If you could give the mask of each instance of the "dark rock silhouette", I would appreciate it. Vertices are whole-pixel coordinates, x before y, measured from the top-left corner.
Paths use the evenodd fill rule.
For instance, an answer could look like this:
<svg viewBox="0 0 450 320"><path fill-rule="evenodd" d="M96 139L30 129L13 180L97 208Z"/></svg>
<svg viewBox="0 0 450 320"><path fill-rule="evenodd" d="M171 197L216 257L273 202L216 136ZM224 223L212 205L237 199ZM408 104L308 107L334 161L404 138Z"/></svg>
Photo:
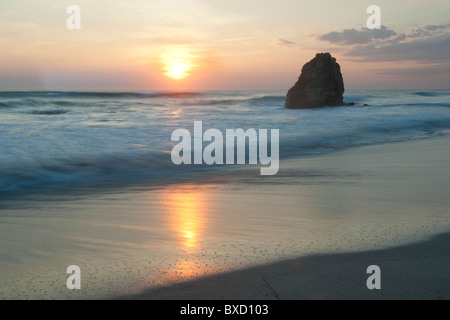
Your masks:
<svg viewBox="0 0 450 320"><path fill-rule="evenodd" d="M312 60L303 66L300 77L293 87L288 91L285 108L300 109L315 108L327 106L340 106L344 105L343 98L344 88L344 84L339 64L336 61L329 53L318 53Z"/></svg>

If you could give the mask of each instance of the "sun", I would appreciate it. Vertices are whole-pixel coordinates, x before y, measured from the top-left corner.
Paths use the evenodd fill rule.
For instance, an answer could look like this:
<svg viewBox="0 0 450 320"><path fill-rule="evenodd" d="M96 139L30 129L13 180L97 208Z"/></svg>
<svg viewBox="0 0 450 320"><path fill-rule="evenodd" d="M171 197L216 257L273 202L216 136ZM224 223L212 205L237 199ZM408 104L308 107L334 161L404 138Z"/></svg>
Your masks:
<svg viewBox="0 0 450 320"><path fill-rule="evenodd" d="M176 79L181 79L185 78L190 75L190 71L196 66L194 63L195 58L187 49L183 48L173 48L162 55L162 62L163 74L171 78Z"/></svg>
<svg viewBox="0 0 450 320"><path fill-rule="evenodd" d="M191 65L179 64L174 64L166 67L166 71L164 74L172 78L177 79L182 79L189 75L188 71L193 67Z"/></svg>

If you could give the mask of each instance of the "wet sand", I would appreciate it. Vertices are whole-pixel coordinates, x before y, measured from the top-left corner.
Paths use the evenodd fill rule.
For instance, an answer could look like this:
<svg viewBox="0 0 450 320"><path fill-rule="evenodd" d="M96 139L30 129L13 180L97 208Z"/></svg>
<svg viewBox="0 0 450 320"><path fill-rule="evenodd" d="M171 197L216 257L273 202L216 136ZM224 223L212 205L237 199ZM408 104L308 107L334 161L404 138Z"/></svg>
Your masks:
<svg viewBox="0 0 450 320"><path fill-rule="evenodd" d="M264 300L331 299L335 300L356 299L398 300L403 299L429 299L433 300L450 299L450 232L419 243L389 249L352 253L317 255L302 257L208 277L175 285L151 289L136 295L117 297L117 299L200 300L254 300ZM380 276L381 289L369 290L366 283L369 276L366 269L372 265L380 266Z"/></svg>
<svg viewBox="0 0 450 320"><path fill-rule="evenodd" d="M259 167L252 170L244 167L241 174L211 176L204 179L150 188L143 187L103 192L84 190L76 193L63 191L53 194L31 194L19 199L0 199L0 299L106 299L110 298L163 299L255 299L418 298L429 299L448 298L448 234L427 242L430 237L450 231L450 192L448 185L450 174L450 137L444 136L431 139L357 148L326 154L282 161L279 174L272 177L259 176ZM367 266L377 264L382 269L382 290L370 291L365 287ZM79 265L82 275L81 290L68 290L66 268L70 265Z"/></svg>
<svg viewBox="0 0 450 320"><path fill-rule="evenodd" d="M341 237L336 238L337 242L349 248L354 244L355 252L343 252L328 254L312 254L185 282L176 285L153 288L136 295L117 297L123 299L272 299L281 300L304 299L450 299L450 232L431 237L427 227L431 221L418 220L418 212L425 216L431 211L443 213L438 220L444 223L450 212L447 200L450 193L446 183L450 177L448 151L450 139L446 136L435 139L383 145L349 150L321 157L284 162L282 174L275 181L287 185L298 179L298 184L313 186L314 194L308 194L307 199L319 200L315 205L317 219L323 218L323 210L339 215L352 211L357 212L356 220L368 213L366 222L375 224L382 230L389 230L384 222L401 231L403 221L404 235L409 234L409 240L400 236L396 239L389 231L383 233L373 231L373 238L366 232L364 239L358 238L353 229L348 243ZM367 269L372 264L381 268L381 290L368 290L366 282L369 276ZM375 250L360 250L371 243L386 248ZM253 178L240 177L244 181L251 184ZM361 223L361 235L368 225ZM394 245L395 241L410 243L405 245ZM342 247L334 247L329 251L341 251ZM371 220L370 215L378 215ZM330 229L324 236L332 233ZM350 229L359 225L355 223ZM331 214L328 219L334 220Z"/></svg>

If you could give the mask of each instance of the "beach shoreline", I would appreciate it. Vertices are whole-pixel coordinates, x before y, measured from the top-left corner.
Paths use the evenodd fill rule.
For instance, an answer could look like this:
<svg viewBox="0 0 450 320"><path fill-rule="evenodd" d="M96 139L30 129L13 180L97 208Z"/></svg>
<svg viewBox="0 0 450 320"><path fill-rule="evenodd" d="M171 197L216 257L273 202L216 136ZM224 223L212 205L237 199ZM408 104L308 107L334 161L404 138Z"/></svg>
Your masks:
<svg viewBox="0 0 450 320"><path fill-rule="evenodd" d="M327 1L217 1L195 0L155 1L80 1L76 3L23 0L1 2L0 92L0 300L156 300L157 309L149 315L211 317L214 309L198 305L217 305L214 315L262 315L279 318L307 315L296 304L286 317L277 314L287 303L279 303L267 313L256 300L348 300L450 299L450 0L366 3ZM242 303L188 303L189 300L255 300L246 313L237 308ZM165 305L159 300L186 300Z"/></svg>
<svg viewBox="0 0 450 320"><path fill-rule="evenodd" d="M328 300L445 300L450 299L450 279L449 275L450 257L450 233L445 233L417 243L386 249L361 252L310 255L211 276L172 285L149 289L138 294L126 296L117 296L112 299L137 300ZM373 264L380 267L381 289L369 290L366 283L369 276L366 269Z"/></svg>
<svg viewBox="0 0 450 320"><path fill-rule="evenodd" d="M188 281L149 289L134 295L114 297L120 299L215 300L247 300L348 299L374 299L378 300L401 299L450 299L450 277L448 273L450 265L450 233L445 231L436 235L421 236L399 244L390 244L378 249L368 250L356 250L345 252L307 254L284 260L278 260L238 270L198 278ZM444 177L449 175L448 166L446 171L441 165L432 167L433 161L439 162L445 157L444 153L438 155L435 151L450 144L450 138L447 134L431 139L408 141L348 149L326 155L314 156L286 160L282 166L283 170L277 180L290 184L286 180L296 179L291 170L302 164L313 172L320 172L317 168L325 168L324 163L330 164L330 158L336 159L337 168L344 169L352 168L354 175L343 172L344 180L339 180L338 184L353 184L364 175L370 176L370 182L376 185L386 184L386 180L370 173L369 166L374 170L386 169L385 176L393 174L387 181L395 186L386 186L390 193L395 190L393 196L408 199L413 207L422 198L413 199L414 189L396 190L398 181L400 186L405 187L406 180L410 179L408 169L404 173L398 172L403 161L405 169L415 163L416 169L423 168L419 175L423 190L437 184L445 182L435 178L440 172ZM366 283L368 277L367 268L372 265L380 266L382 286L381 290L368 290ZM324 173L313 178L315 184L333 186L336 182ZM243 176L230 183L242 183L252 185L257 178ZM300 173L301 180L308 176L307 171ZM361 170L368 171L363 174L355 174ZM428 197L432 211L431 197ZM270 186L270 176L266 184ZM369 182L363 178L364 184ZM411 182L419 182L413 178ZM354 161L348 162L351 157Z"/></svg>
<svg viewBox="0 0 450 320"><path fill-rule="evenodd" d="M440 285L447 284L448 248L445 243L450 226L448 183L450 168L450 136L444 135L436 138L352 148L330 153L283 160L278 175L269 177L259 176L259 169L244 169L240 174L212 176L208 179L172 184L157 188L129 188L109 193L34 195L22 202L3 203L0 220L1 256L0 266L2 270L0 299L278 299L401 299L405 298L448 299L448 291ZM71 291L66 288L66 267L77 264L81 269L83 282L81 290ZM365 271L369 265L380 265L382 290L370 291L365 285L368 275ZM443 234L430 242L431 236Z"/></svg>

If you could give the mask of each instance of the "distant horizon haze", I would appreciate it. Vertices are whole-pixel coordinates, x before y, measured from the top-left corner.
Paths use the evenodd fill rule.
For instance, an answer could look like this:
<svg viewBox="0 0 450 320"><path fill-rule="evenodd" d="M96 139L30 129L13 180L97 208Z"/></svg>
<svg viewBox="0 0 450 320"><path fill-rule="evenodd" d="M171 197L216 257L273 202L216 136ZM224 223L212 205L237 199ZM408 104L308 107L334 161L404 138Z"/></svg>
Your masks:
<svg viewBox="0 0 450 320"><path fill-rule="evenodd" d="M413 1L400 0L396 2L381 0L376 3L381 9L381 29L372 31L366 27L368 3L353 0L308 2L293 0L267 1L173 0L87 1L66 2L19 0L0 3L0 46L7 49L0 52L0 90L288 90L296 81L304 64L309 61L319 52L330 52L341 66L346 90L383 89L450 89L450 2L445 0ZM71 16L66 10L73 5L80 7L80 29L69 29L66 22Z"/></svg>

